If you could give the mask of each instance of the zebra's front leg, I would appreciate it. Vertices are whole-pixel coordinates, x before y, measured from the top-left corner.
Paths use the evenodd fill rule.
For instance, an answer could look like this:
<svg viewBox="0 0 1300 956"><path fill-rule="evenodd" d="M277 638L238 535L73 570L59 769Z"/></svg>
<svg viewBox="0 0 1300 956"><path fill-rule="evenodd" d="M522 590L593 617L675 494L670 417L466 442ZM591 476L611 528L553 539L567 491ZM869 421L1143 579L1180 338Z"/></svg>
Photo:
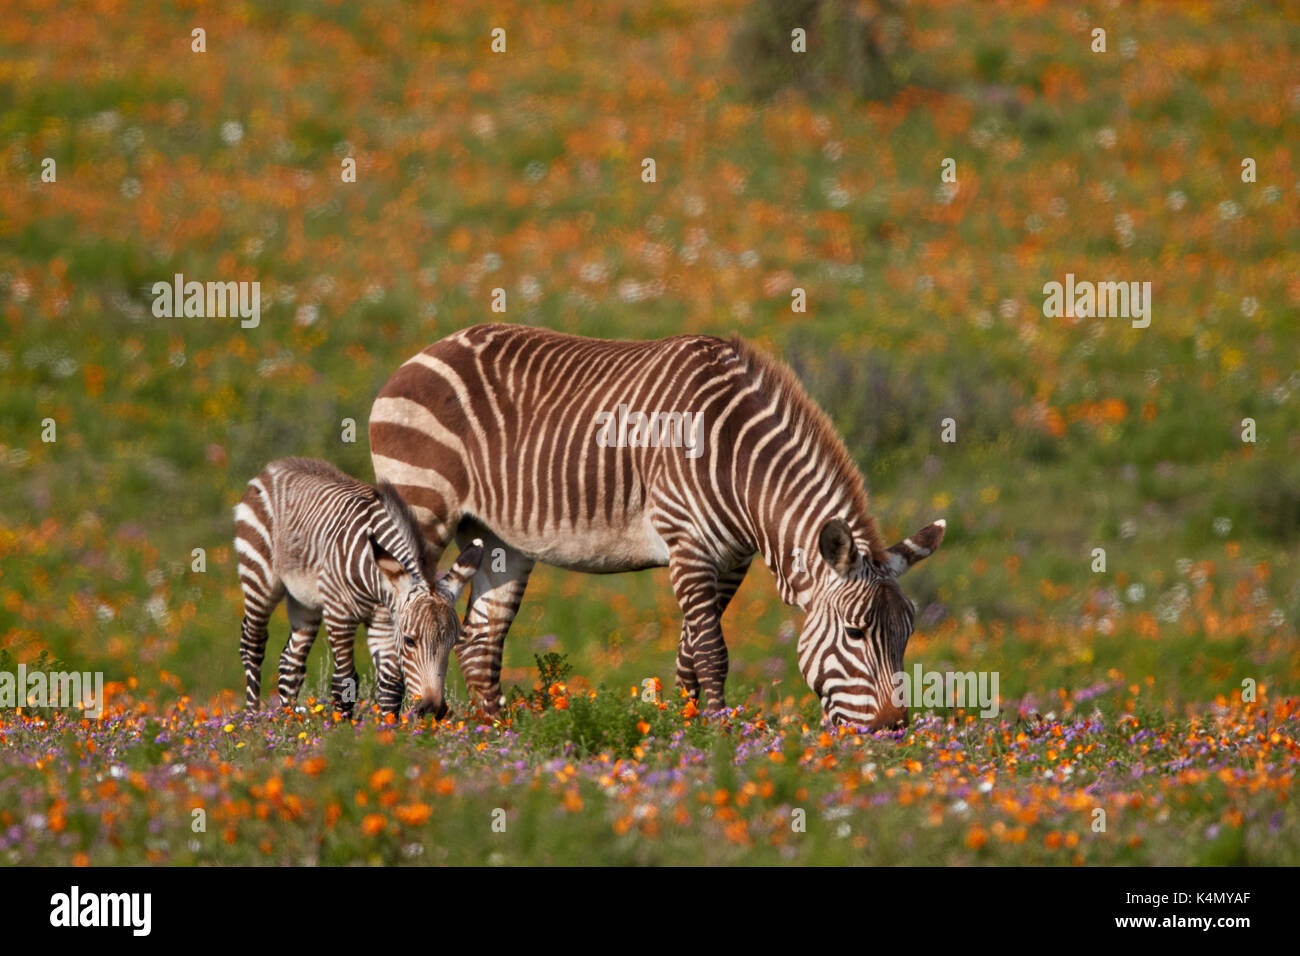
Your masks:
<svg viewBox="0 0 1300 956"><path fill-rule="evenodd" d="M689 650L691 643L688 637L687 624L683 621L677 652L676 669L676 686L686 691L690 697L699 700L699 683L695 672L694 663Z"/></svg>
<svg viewBox="0 0 1300 956"><path fill-rule="evenodd" d="M675 595L683 613L683 626L678 652L678 684L697 697L702 697L706 708L715 710L725 707L725 682L729 667L728 653L720 626L719 589L719 572L707 556L679 552L670 558L670 577Z"/></svg>
<svg viewBox="0 0 1300 956"><path fill-rule="evenodd" d="M296 704L306 673L308 656L320 627L322 617L320 611L303 605L290 595L287 602L292 635L280 656L278 690L281 707L291 707Z"/></svg>
<svg viewBox="0 0 1300 956"><path fill-rule="evenodd" d="M685 689L694 698L699 699L699 684L690 650L692 642L688 640L687 624L684 617L679 643L676 670L676 680L677 686ZM746 559L740 566L718 575L716 591L717 595L716 603L720 627L720 620L748 571L751 561Z"/></svg>
<svg viewBox="0 0 1300 956"><path fill-rule="evenodd" d="M500 684L500 676L505 636L519 608L534 562L508 546L481 526L474 524L457 530L457 539L463 549L475 536L484 539L484 558L470 585L470 593L461 636L454 648L462 675L475 703L488 715L494 717L500 713L503 703Z"/></svg>
<svg viewBox="0 0 1300 956"><path fill-rule="evenodd" d="M333 619L327 615L325 621L334 663L331 681L331 700L334 708L346 716L350 716L356 702L358 682L354 658L354 645L357 622L344 619Z"/></svg>
<svg viewBox="0 0 1300 956"><path fill-rule="evenodd" d="M392 616L387 607L381 604L376 607L366 632L366 640L378 686L377 698L381 710L386 713L399 713L405 694L404 682L401 667L401 651Z"/></svg>

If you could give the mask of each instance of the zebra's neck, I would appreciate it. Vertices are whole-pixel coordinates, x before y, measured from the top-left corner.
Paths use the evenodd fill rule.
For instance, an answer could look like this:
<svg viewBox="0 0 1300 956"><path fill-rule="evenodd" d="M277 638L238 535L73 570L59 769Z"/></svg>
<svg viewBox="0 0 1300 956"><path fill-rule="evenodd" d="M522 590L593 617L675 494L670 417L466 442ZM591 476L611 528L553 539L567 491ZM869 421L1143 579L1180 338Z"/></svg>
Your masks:
<svg viewBox="0 0 1300 956"><path fill-rule="evenodd" d="M818 551L819 534L826 523L838 517L848 523L861 553L878 557L881 546L874 522L867 513L865 491L861 474L826 417L783 368L766 362L751 352L746 356L759 375L753 397L736 409L737 429L730 482L747 517L752 544L773 574L783 601L806 609L825 565Z"/></svg>
<svg viewBox="0 0 1300 956"><path fill-rule="evenodd" d="M869 555L871 538L861 517L853 513L851 499L832 490L819 494L814 481L808 488L790 495L788 511L774 513L766 508L754 513L756 548L774 577L779 594L785 603L806 610L816 590L824 561L817 550L820 530L833 518L841 518L849 524L860 552Z"/></svg>

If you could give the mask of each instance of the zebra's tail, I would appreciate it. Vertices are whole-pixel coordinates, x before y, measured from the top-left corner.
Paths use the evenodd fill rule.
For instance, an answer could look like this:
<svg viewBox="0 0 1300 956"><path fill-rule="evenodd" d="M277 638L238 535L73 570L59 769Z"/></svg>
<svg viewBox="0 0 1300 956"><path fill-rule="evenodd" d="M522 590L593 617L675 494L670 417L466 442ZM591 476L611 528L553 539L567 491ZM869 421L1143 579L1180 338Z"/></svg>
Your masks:
<svg viewBox="0 0 1300 956"><path fill-rule="evenodd" d="M436 584L437 591L453 605L469 581L479 569L484 553L483 539L475 538L469 547L460 553L451 568L439 575Z"/></svg>

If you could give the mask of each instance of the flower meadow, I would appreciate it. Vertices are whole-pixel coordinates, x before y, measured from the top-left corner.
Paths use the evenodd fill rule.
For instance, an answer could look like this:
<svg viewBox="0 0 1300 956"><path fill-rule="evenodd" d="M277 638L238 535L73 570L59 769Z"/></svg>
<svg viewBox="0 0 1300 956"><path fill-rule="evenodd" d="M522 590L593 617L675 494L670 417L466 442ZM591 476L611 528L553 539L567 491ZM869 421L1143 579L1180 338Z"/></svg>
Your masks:
<svg viewBox="0 0 1300 956"><path fill-rule="evenodd" d="M642 699L640 690L579 692L557 681L543 704L521 703L495 725L469 718L417 725L370 713L348 721L319 703L264 714L195 705L188 697L162 707L149 702L116 705L101 721L25 716L4 723L0 735L11 762L0 811L0 852L9 863L33 859L62 864L560 864L594 860L620 864L875 863L1210 864L1296 864L1295 772L1300 759L1300 721L1294 701L1237 705L1219 699L1198 719L1180 720L1142 713L1105 717L1086 692L1060 698L1055 712L988 721L964 714L920 716L905 732L820 729L806 707L698 712L693 701Z"/></svg>
<svg viewBox="0 0 1300 956"><path fill-rule="evenodd" d="M892 38L890 87L866 98L831 83L768 85L742 39L761 27L749 0L445 4L290 2L270 4L14 1L0 24L0 671L26 665L104 674L104 714L34 705L0 708L0 860L7 864L880 864L1300 864L1296 782L1300 688L1300 175L1294 154L1300 107L1300 14L1288 4L982 4L944 0L848 5ZM248 479L277 456L319 456L368 481L367 415L377 389L407 357L457 328L501 320L618 339L736 332L787 361L838 428L869 484L872 510L887 540L946 516L944 547L904 582L918 612L906 667L999 674L999 712L920 707L900 732L827 727L794 662L798 618L757 563L722 619L731 655L727 711L705 714L671 685L681 618L663 569L604 578L538 567L505 646L503 720L474 713L453 663L448 720L388 722L370 706L374 680L360 651L363 706L348 720L329 707L327 641L317 640L299 709L243 710L232 510ZM185 280L259 283L259 322L156 310L155 284ZM1149 324L1044 308L1045 286L1078 281L1149 283ZM273 619L264 688L289 628L282 609ZM812 27L806 57L827 47Z"/></svg>

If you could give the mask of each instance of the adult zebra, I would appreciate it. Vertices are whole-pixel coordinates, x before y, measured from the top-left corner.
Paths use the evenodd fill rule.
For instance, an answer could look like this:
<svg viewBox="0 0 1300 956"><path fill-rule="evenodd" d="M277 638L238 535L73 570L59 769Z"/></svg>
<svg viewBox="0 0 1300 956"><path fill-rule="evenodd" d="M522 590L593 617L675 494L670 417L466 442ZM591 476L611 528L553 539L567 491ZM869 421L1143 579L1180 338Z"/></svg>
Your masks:
<svg viewBox="0 0 1300 956"><path fill-rule="evenodd" d="M488 713L499 710L502 647L535 561L596 574L666 566L683 615L676 680L712 708L722 707L729 660L719 621L755 555L760 553L776 579L781 598L808 614L797 647L799 668L831 720L890 727L907 721L906 711L892 702L892 675L902 670L904 648L913 627L914 607L899 589L896 578L939 546L943 520L886 549L869 514L862 478L830 423L787 368L741 340L687 334L656 341L606 341L520 326L484 323L451 335L412 357L385 383L372 407L369 430L376 477L393 483L413 509L436 558L454 535L461 544L481 536L486 557L474 578L457 656L467 684ZM623 433L621 418L639 422L633 431ZM653 429L632 412L651 416Z"/></svg>

